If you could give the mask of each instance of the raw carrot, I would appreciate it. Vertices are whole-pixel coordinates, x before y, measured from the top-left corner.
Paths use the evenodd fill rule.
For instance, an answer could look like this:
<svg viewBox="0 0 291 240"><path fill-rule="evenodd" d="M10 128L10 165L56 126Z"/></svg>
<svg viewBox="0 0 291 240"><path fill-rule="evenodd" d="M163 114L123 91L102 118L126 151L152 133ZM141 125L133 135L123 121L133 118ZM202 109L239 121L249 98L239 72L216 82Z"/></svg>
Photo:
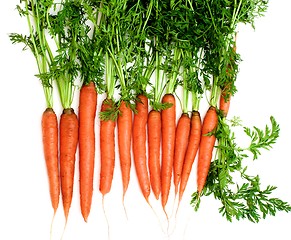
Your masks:
<svg viewBox="0 0 291 240"><path fill-rule="evenodd" d="M149 165L150 181L152 190L157 200L159 198L161 190L160 159L161 134L161 115L160 111L154 110L149 111L148 120L148 161Z"/></svg>
<svg viewBox="0 0 291 240"><path fill-rule="evenodd" d="M72 108L67 108L69 109L64 109L61 115L60 124L60 166L61 184L61 188L63 204L64 211L66 220L67 220L72 200L73 190L74 177L75 163L75 155L77 147L78 141L78 121L77 116Z"/></svg>
<svg viewBox="0 0 291 240"><path fill-rule="evenodd" d="M177 194L181 178L181 175L183 167L185 156L186 153L189 140L190 130L190 119L188 113L182 113L182 114L178 121L176 129L175 138L175 146L174 157L173 172L175 191L175 195Z"/></svg>
<svg viewBox="0 0 291 240"><path fill-rule="evenodd" d="M231 97L229 96L226 101L224 92L222 92L220 96L219 107L219 108L222 112L224 116L225 117L226 117L229 111L230 105L230 101Z"/></svg>
<svg viewBox="0 0 291 240"><path fill-rule="evenodd" d="M187 149L184 162L183 168L181 176L179 191L179 201L181 201L184 192L188 181L195 158L199 147L201 135L201 121L200 114L197 110L192 112L191 121L191 126L189 140Z"/></svg>
<svg viewBox="0 0 291 240"><path fill-rule="evenodd" d="M214 132L218 124L218 118L217 114L216 109L215 107L211 106L206 113L206 114L203 121L202 128L202 132L198 155L197 178L197 190L200 195L202 191L206 182L206 179L209 171L210 165L212 159L212 155L216 139L215 134Z"/></svg>
<svg viewBox="0 0 291 240"><path fill-rule="evenodd" d="M128 187L130 179L131 159L131 149L132 127L132 111L130 107L126 102L122 100L120 104L119 111L120 113L117 119L118 135L119 157L122 176L123 188L123 198L128 188Z"/></svg>
<svg viewBox="0 0 291 240"><path fill-rule="evenodd" d="M136 103L136 107L137 113L134 114L133 126L133 130L132 141L134 162L137 176L142 193L147 202L150 194L150 183L148 171L147 167L146 146L146 127L148 115L148 98L144 95L138 95Z"/></svg>
<svg viewBox="0 0 291 240"><path fill-rule="evenodd" d="M50 195L52 206L54 210L54 214L55 214L59 204L60 188L58 155L58 126L57 117L55 113L52 108L48 108L43 112L42 119L42 139L43 143L44 155L48 176L49 183Z"/></svg>
<svg viewBox="0 0 291 240"><path fill-rule="evenodd" d="M89 84L82 86L80 91L79 108L79 163L80 185L80 198L81 212L83 217L86 222L90 212L93 192L93 179L94 173L95 151L95 122L97 99L97 93L94 82L90 82Z"/></svg>
<svg viewBox="0 0 291 240"><path fill-rule="evenodd" d="M115 132L114 134L116 122L111 119L103 120L101 118L100 123L100 158L101 162L100 177L100 184L99 189L103 196L110 192L111 187L112 183L115 164ZM102 103L101 108L101 112L104 112L112 108L113 101L110 99L105 99Z"/></svg>
<svg viewBox="0 0 291 240"><path fill-rule="evenodd" d="M172 174L173 168L174 152L175 140L176 118L176 111L175 98L173 94L165 94L162 99L162 103L172 104L172 106L168 108L161 111L162 129L162 152L161 175L161 197L162 203L163 209L168 201L168 196L170 191Z"/></svg>

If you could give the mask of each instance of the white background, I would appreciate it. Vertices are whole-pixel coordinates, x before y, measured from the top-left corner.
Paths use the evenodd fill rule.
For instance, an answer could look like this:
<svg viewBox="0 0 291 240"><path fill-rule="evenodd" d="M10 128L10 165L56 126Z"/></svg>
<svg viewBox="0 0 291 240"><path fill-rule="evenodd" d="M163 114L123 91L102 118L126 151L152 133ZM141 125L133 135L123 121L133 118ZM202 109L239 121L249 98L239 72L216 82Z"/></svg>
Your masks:
<svg viewBox="0 0 291 240"><path fill-rule="evenodd" d="M0 217L1 221L0 232L0 239L7 240L27 239L32 240L50 240L50 227L53 214L50 203L46 171L42 153L40 119L45 106L45 101L40 83L34 76L37 70L34 59L29 51L21 52L22 46L10 44L8 33L15 32L26 32L26 22L19 17L15 7L19 0L2 1L0 20L0 67L1 71L0 102L1 106L0 121ZM246 126L257 126L262 128L269 123L269 118L272 114L280 124L281 132L280 137L271 151L263 151L258 161L249 163L254 174L260 174L263 185L270 184L279 187L273 195L291 203L290 146L291 129L289 108L290 103L291 33L290 0L270 1L266 16L257 20L255 31L249 27L243 26L239 30L237 50L243 58L237 82L238 93L233 97L229 117L240 116ZM175 240L200 238L224 240L237 239L291 239L290 227L291 215L280 211L274 218L270 216L256 224L245 221L229 223L218 213L219 203L211 197L202 199L201 209L195 214L189 203L191 193L196 189L194 172L192 175L178 214L175 231L167 238L160 228L166 228L166 221L159 204L151 195L150 200L156 212L156 216L143 198L138 186L134 168L132 168L130 185L125 200L128 217L126 220L121 200L122 192L120 171L117 157L114 179L111 192L105 197L105 209L110 227L110 239L145 239L157 240L168 239ZM76 163L76 169L74 195L64 240L75 240L108 239L107 226L102 207L102 198L98 190L99 152L96 156L95 188L91 213L87 224L83 221L80 211L78 190L78 157ZM53 224L52 239L60 239L64 225L62 206L60 205ZM55 109L57 114L61 114L61 108L56 94ZM166 211L171 212L173 203L172 194ZM77 92L73 107L77 109ZM96 120L96 131L97 137L99 124ZM172 218L171 230L175 225ZM99 95L99 103L104 97Z"/></svg>

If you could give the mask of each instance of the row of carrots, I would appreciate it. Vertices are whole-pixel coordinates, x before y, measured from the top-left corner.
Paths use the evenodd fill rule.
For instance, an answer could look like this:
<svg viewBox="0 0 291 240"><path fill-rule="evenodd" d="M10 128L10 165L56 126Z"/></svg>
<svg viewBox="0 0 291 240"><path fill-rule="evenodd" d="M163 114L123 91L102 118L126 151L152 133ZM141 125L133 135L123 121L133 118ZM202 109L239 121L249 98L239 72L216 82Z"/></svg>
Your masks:
<svg viewBox="0 0 291 240"><path fill-rule="evenodd" d="M65 217L68 219L73 193L76 152L79 147L80 202L83 219L87 221L92 203L94 170L96 164L100 164L100 178L99 189L103 197L110 192L115 163L115 127L117 126L117 136L124 197L129 186L131 165L133 161L142 194L148 203L151 191L157 199L161 198L161 205L165 210L173 180L176 195L181 201L197 153L197 193L201 194L205 185L216 140L215 133L219 117L225 118L228 112L230 97L236 90L234 84L237 71L237 55L235 49L236 24L241 18L237 17L244 9L242 3L226 6L224 10L229 11L233 8L234 14L222 15L236 17L231 21L219 17L220 11L216 11L220 5L212 1L176 1L111 1L49 1L23 0L17 8L21 16L25 16L28 21L29 36L11 33L10 37L13 43L24 43L34 54L39 72L37 76L41 81L43 87L47 105L42 117L42 133L44 154L47 168L52 206L56 214L61 194ZM52 92L57 87L63 109L59 122L53 108ZM176 123L176 89L178 85L183 87L182 114ZM202 120L199 111L199 99L211 90L208 110ZM80 91L78 113L71 107L76 86L75 81L79 76L82 84ZM96 116L100 118L100 146L96 146L95 135ZM102 103L100 113L96 113L98 93L106 93L106 98ZM188 93L192 93L192 109L188 110ZM120 100L116 101L114 95L116 89L120 90ZM229 23L233 24L220 31L217 27ZM100 161L95 161L96 150L100 151ZM94 27L86 25L89 20ZM219 25L213 21L222 21Z"/></svg>
<svg viewBox="0 0 291 240"><path fill-rule="evenodd" d="M130 181L131 158L132 150L135 169L143 196L148 202L151 191L158 200L161 195L161 202L164 209L166 206L173 178L175 195L179 194L179 201L181 200L197 153L199 148L197 179L198 194L202 192L211 162L215 139L213 132L218 124L218 110L212 105L207 112L202 123L199 111L193 111L191 115L183 113L176 124L176 103L175 96L171 94L165 94L162 101L172 104L169 108L161 111L149 110L148 99L145 95L139 95L136 104L136 113L133 112L126 102L120 102L118 120L100 120L100 144L97 148L100 152L100 161L101 167L99 189L103 196L110 192L114 172L115 160L115 128L117 124L118 134L117 134L120 164L122 173L123 195L124 197ZM51 199L54 212L56 212L59 204L60 188L61 190L65 216L67 219L72 200L75 166L75 156L78 145L79 147L80 199L82 216L86 222L90 212L93 190L93 185L95 158L95 128L97 101L97 93L94 83L90 81L89 85L83 85L80 91L78 117L73 109L65 109L60 117L59 129L56 115L51 107L45 110L42 117L42 128L44 152L49 178ZM226 102L222 96L219 109L227 113L230 101ZM112 106L108 98L102 102L101 111L105 111Z"/></svg>

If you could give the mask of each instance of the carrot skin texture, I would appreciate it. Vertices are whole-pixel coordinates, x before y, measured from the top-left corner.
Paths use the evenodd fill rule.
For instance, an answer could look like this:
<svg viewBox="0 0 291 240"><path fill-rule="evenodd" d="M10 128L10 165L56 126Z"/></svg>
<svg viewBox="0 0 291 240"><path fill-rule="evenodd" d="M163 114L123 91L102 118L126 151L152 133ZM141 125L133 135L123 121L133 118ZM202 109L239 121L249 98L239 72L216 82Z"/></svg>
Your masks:
<svg viewBox="0 0 291 240"><path fill-rule="evenodd" d="M149 167L150 179L151 187L156 199L158 200L160 195L161 189L161 178L160 173L161 169L160 158L161 136L161 114L160 112L155 110L151 110L149 113L148 118L148 155L149 153L148 159Z"/></svg>
<svg viewBox="0 0 291 240"><path fill-rule="evenodd" d="M146 96L142 95L138 95L138 99L136 103L136 107L137 113L134 114L133 127L132 143L133 151L134 162L137 176L142 193L147 202L150 194L150 183L148 171L147 167L146 144L147 139L146 138L146 127L148 116L148 100Z"/></svg>
<svg viewBox="0 0 291 240"><path fill-rule="evenodd" d="M100 182L99 189L103 196L110 192L112 183L115 165L115 131L116 121L110 120L101 120L100 123L100 158L101 162L100 177ZM110 108L111 108L113 104L111 100L105 99L102 103L101 107L101 111L105 111Z"/></svg>
<svg viewBox="0 0 291 240"><path fill-rule="evenodd" d="M77 116L72 108L68 109L64 109L61 115L60 124L60 165L61 185L61 189L63 202L63 206L66 220L68 218L69 210L71 205L73 193L74 176L75 166L75 156L78 143L78 120Z"/></svg>
<svg viewBox="0 0 291 240"><path fill-rule="evenodd" d="M213 134L209 136L205 135L210 133L214 132L218 124L218 118L217 114L216 109L215 107L211 106L206 113L206 114L203 121L202 128L202 132L198 156L197 177L197 190L199 194L201 193L205 185L210 166L212 158L212 155L216 139L215 135Z"/></svg>
<svg viewBox="0 0 291 240"><path fill-rule="evenodd" d="M189 140L190 128L190 122L191 122L188 114L187 113L183 113L179 119L177 124L175 136L176 136L175 141L174 163L173 167L174 171L173 171L175 191L175 195L177 194L181 178L182 171L184 163L185 155L186 153Z"/></svg>
<svg viewBox="0 0 291 240"><path fill-rule="evenodd" d="M191 124L189 140L187 149L184 162L181 178L179 192L179 200L181 200L184 192L186 188L187 184L192 168L195 158L197 154L200 142L201 136L201 130L202 126L200 114L197 110L192 112L191 120Z"/></svg>
<svg viewBox="0 0 291 240"><path fill-rule="evenodd" d="M161 196L162 206L165 207L168 200L168 196L170 191L173 167L174 155L175 140L176 120L176 108L175 97L171 94L165 94L162 99L162 103L169 103L173 105L169 108L161 111L162 127L162 152L161 175Z"/></svg>
<svg viewBox="0 0 291 240"><path fill-rule="evenodd" d="M60 188L59 168L58 157L58 124L57 117L55 113L52 108L47 108L43 113L41 122L42 128L42 136L44 156L46 164L47 171L49 184L49 189L51 201L52 206L54 210L54 213L56 213L59 204Z"/></svg>
<svg viewBox="0 0 291 240"><path fill-rule="evenodd" d="M87 85L83 85L80 91L79 110L79 163L80 185L80 198L81 212L83 217L86 223L90 212L92 200L93 190L94 165L95 161L95 122L97 99L97 93L94 82L91 82Z"/></svg>
<svg viewBox="0 0 291 240"><path fill-rule="evenodd" d="M132 129L132 112L131 108L127 105L125 101L121 101L121 103L119 109L120 113L117 120L118 136L119 156L122 175L123 189L123 196L124 196L128 188L129 183L130 181L131 159L131 151Z"/></svg>

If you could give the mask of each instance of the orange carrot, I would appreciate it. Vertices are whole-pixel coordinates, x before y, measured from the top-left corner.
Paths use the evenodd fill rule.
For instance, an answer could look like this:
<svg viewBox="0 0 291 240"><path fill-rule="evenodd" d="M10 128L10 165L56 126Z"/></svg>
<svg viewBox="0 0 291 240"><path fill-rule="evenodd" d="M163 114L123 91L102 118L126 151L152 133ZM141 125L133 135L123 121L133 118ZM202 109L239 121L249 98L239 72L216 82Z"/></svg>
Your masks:
<svg viewBox="0 0 291 240"><path fill-rule="evenodd" d="M155 110L151 110L148 116L148 154L149 152L148 161L149 165L150 181L152 189L152 190L157 200L159 197L161 190L160 162L161 130L161 114L159 111Z"/></svg>
<svg viewBox="0 0 291 240"><path fill-rule="evenodd" d="M78 141L78 121L77 116L72 108L64 109L60 121L60 168L61 182L61 186L63 205L66 221L68 216L72 200L73 190L74 177L75 163L75 155L77 147Z"/></svg>
<svg viewBox="0 0 291 240"><path fill-rule="evenodd" d="M174 160L173 171L175 191L175 195L177 194L179 185L181 179L181 175L183 167L186 152L189 140L190 128L190 119L188 113L183 113L179 119L177 124L175 136L175 145Z"/></svg>
<svg viewBox="0 0 291 240"><path fill-rule="evenodd" d="M79 163L80 185L80 198L81 212L83 217L86 222L90 212L93 192L93 182L95 155L95 122L97 99L97 93L94 82L90 82L89 84L83 85L80 91L79 108Z"/></svg>
<svg viewBox="0 0 291 240"><path fill-rule="evenodd" d="M112 183L115 164L115 133L114 133L116 122L110 119L106 120L100 120L100 157L101 161L100 178L100 182L99 189L103 196L110 192L111 187ZM113 102L109 99L105 99L102 103L101 108L101 112L107 111L112 108Z"/></svg>
<svg viewBox="0 0 291 240"><path fill-rule="evenodd" d="M162 205L164 209L168 200L168 196L170 191L172 174L173 167L174 153L175 140L176 118L176 110L175 99L174 95L170 94L165 94L162 99L162 103L168 103L173 105L166 109L161 111L162 129L162 152L161 175L161 191Z"/></svg>
<svg viewBox="0 0 291 240"><path fill-rule="evenodd" d="M187 184L196 155L199 147L201 135L201 120L200 115L198 111L194 111L192 112L191 121L191 126L189 140L187 149L184 162L181 178L180 182L179 195L179 201L181 201L184 192Z"/></svg>
<svg viewBox="0 0 291 240"><path fill-rule="evenodd" d="M219 108L222 112L224 116L225 117L226 117L229 111L230 105L230 97L231 99L230 95L226 101L224 92L222 92L220 96Z"/></svg>
<svg viewBox="0 0 291 240"><path fill-rule="evenodd" d="M133 154L135 167L137 176L142 193L148 203L148 198L150 194L150 183L148 171L147 167L146 146L146 127L148 115L148 100L146 96L142 95L138 95L138 99L136 103L136 107L137 113L134 114L133 129Z"/></svg>
<svg viewBox="0 0 291 240"><path fill-rule="evenodd" d="M44 112L42 116L42 139L43 143L44 155L45 160L47 169L49 183L50 195L52 206L54 210L54 215L58 207L59 202L60 188L59 174L58 159L58 126L57 117L55 113L52 108L47 108Z"/></svg>
<svg viewBox="0 0 291 240"><path fill-rule="evenodd" d="M132 126L132 112L131 108L127 105L125 101L121 101L121 103L119 109L120 113L117 120L118 132L118 138L119 154L121 171L122 175L123 189L123 198L124 196L128 187L130 179L131 159L131 148Z"/></svg>
<svg viewBox="0 0 291 240"><path fill-rule="evenodd" d="M212 158L212 154L214 147L216 139L214 132L218 124L218 118L217 114L216 109L215 107L211 106L206 113L206 114L203 121L202 128L202 132L198 156L197 177L197 190L200 195L202 191L206 182L207 176L209 171L210 165Z"/></svg>

